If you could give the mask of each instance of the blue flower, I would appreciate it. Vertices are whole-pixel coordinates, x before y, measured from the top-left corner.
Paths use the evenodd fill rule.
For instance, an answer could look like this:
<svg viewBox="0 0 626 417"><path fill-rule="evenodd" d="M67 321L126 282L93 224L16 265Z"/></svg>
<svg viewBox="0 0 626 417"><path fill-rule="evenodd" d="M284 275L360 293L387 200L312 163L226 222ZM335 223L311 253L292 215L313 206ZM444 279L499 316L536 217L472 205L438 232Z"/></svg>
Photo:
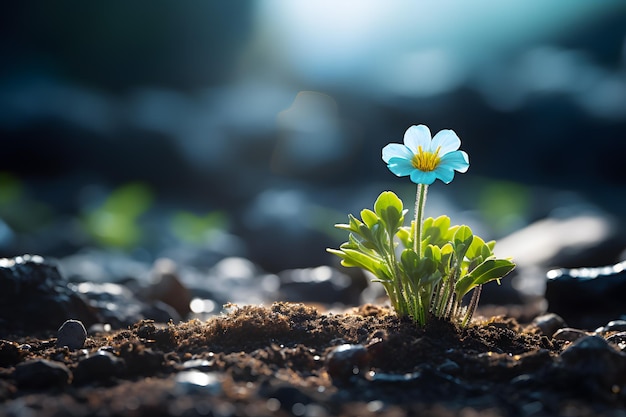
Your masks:
<svg viewBox="0 0 626 417"><path fill-rule="evenodd" d="M392 143L385 146L382 151L382 158L387 164L391 172L398 176L410 176L411 181L417 184L431 185L437 178L447 184L453 180L455 171L462 173L466 172L469 166L469 156L463 151L458 150L461 142L455 132L451 130L441 130L431 140L431 133L426 125L418 125L408 128L404 136L404 144Z"/></svg>

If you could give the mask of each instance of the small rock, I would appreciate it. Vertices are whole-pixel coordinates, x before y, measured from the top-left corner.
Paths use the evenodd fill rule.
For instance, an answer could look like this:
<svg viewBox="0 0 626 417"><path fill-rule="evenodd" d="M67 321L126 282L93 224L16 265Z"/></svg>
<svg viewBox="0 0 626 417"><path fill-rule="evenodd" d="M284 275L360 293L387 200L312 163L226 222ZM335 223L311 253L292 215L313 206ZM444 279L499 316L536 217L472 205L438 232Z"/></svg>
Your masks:
<svg viewBox="0 0 626 417"><path fill-rule="evenodd" d="M366 378L368 381L380 383L413 383L424 380L423 371L418 371L407 373L391 373L370 371L366 374ZM440 373L434 373L429 367L430 374L439 376L444 375Z"/></svg>
<svg viewBox="0 0 626 417"><path fill-rule="evenodd" d="M549 216L534 222L506 236L499 239L495 249L496 255L512 257L518 265L510 277L502 282L509 282L525 296L535 297L547 292L544 271L555 265L601 265L612 261L625 245L619 243L622 239L616 222L604 213L595 209L589 210L585 201L584 205L562 209L552 210ZM548 310L560 315L571 325L576 326L567 315L560 312L561 300L570 296L555 291L550 293L559 304L559 308ZM576 304L570 303L567 312L575 309ZM594 231L589 233L580 233L579 230ZM493 286L485 286L486 289Z"/></svg>
<svg viewBox="0 0 626 417"><path fill-rule="evenodd" d="M532 322L531 326L537 327L541 332L544 335L550 338L560 329L562 329L567 326L563 318L556 314L552 313L548 313L535 318Z"/></svg>
<svg viewBox="0 0 626 417"><path fill-rule="evenodd" d="M622 353L626 348L626 332L621 332L612 335L607 338L606 337L607 342L612 343L617 345Z"/></svg>
<svg viewBox="0 0 626 417"><path fill-rule="evenodd" d="M124 361L113 354L103 350L99 350L80 360L74 372L74 382L79 384L84 382L108 380L110 378L120 374L124 368Z"/></svg>
<svg viewBox="0 0 626 417"><path fill-rule="evenodd" d="M151 272L151 285L148 291L148 295L150 299L161 301L174 308L179 315L184 318L188 315L190 311L191 293L182 283L177 270L177 266L175 262L166 258L156 259Z"/></svg>
<svg viewBox="0 0 626 417"><path fill-rule="evenodd" d="M18 364L15 369L14 374L17 384L21 388L30 388L39 389L48 388L54 386L60 386L67 385L70 381L72 377L72 373L63 363L42 359L37 359Z"/></svg>
<svg viewBox="0 0 626 417"><path fill-rule="evenodd" d="M330 375L334 382L343 383L348 382L353 376L357 375L366 368L370 361L370 356L367 348L363 345L342 344L333 348L328 354L326 360L327 373Z"/></svg>
<svg viewBox="0 0 626 417"><path fill-rule="evenodd" d="M96 312L90 308L84 299L69 287L67 282L55 265L36 255L24 255L9 259L0 259L0 326L0 333L16 331L20 332L47 331L58 328L58 323L62 323L69 317L73 317L89 325L101 321Z"/></svg>
<svg viewBox="0 0 626 417"><path fill-rule="evenodd" d="M215 361L211 361L204 359L192 359L194 360L185 361L182 365L183 369L190 370L209 371L212 367Z"/></svg>
<svg viewBox="0 0 626 417"><path fill-rule="evenodd" d="M82 348L87 336L86 330L82 322L75 320L66 320L58 330L57 340L56 345L59 347L67 346L69 349L74 350Z"/></svg>
<svg viewBox="0 0 626 417"><path fill-rule="evenodd" d="M99 322L108 323L114 329L127 327L143 319L149 318L166 323L169 319L179 320L179 316L174 309L163 303L157 302L150 304L143 302L134 295L126 286L114 283L105 283L81 282L81 283L69 285L88 300L91 307L98 311L102 318Z"/></svg>
<svg viewBox="0 0 626 417"><path fill-rule="evenodd" d="M564 341L573 342L582 338L588 336L588 334L582 330L571 328L563 328L556 331L552 337L555 340L560 340Z"/></svg>
<svg viewBox="0 0 626 417"><path fill-rule="evenodd" d="M19 362L22 356L20 347L17 343L9 341L4 340L0 340L0 367L6 367L11 366Z"/></svg>
<svg viewBox="0 0 626 417"><path fill-rule="evenodd" d="M616 385L620 386L626 382L626 354L616 351L603 337L596 335L581 338L575 342L561 353L560 358L563 366L566 370L593 380L602 384L602 386L609 387Z"/></svg>
<svg viewBox="0 0 626 417"><path fill-rule="evenodd" d="M437 370L446 374L453 375L457 374L460 370L460 368L459 364L449 359L446 359L443 363L438 366Z"/></svg>
<svg viewBox="0 0 626 417"><path fill-rule="evenodd" d="M617 264L603 267L590 268L558 269L552 270L547 273L545 296L549 306L549 311L558 314L566 320L570 325L581 328L593 329L600 326L608 320L626 314L626 306L623 301L626 297L626 261Z"/></svg>
<svg viewBox="0 0 626 417"><path fill-rule="evenodd" d="M206 393L214 395L219 395L222 391L222 378L220 374L211 372L207 373L196 370L191 370L178 373L175 378L175 390L179 395L181 394Z"/></svg>
<svg viewBox="0 0 626 417"><path fill-rule="evenodd" d="M600 333L604 334L610 332L622 332L626 331L626 320L613 320L606 324L606 325L599 328L594 332L599 333Z"/></svg>
<svg viewBox="0 0 626 417"><path fill-rule="evenodd" d="M522 374L515 377L509 382L513 387L520 388L525 388L530 387L535 384L536 384L536 377L530 374Z"/></svg>

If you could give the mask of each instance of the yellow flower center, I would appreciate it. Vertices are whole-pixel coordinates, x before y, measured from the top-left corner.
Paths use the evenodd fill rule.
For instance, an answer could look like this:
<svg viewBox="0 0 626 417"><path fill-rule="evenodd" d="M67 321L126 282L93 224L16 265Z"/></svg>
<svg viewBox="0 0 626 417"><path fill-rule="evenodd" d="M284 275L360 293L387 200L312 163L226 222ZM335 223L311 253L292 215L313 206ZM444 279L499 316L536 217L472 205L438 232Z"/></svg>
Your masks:
<svg viewBox="0 0 626 417"><path fill-rule="evenodd" d="M441 159L438 155L441 147L439 146L434 153L432 152L425 152L420 145L418 148L418 152L412 157L411 162L413 166L417 169L421 171L426 172L434 171L439 164Z"/></svg>

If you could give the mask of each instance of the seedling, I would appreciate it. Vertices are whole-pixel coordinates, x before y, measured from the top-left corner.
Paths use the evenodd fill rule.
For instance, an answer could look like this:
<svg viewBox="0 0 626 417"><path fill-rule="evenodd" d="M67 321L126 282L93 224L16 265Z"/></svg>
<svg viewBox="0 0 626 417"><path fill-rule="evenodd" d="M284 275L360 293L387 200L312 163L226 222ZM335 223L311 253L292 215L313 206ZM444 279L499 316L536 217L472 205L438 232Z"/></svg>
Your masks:
<svg viewBox="0 0 626 417"><path fill-rule="evenodd" d="M382 158L392 173L400 177L407 176L417 185L415 215L409 226L404 225L406 210L401 199L391 191L383 191L374 203L373 211L369 209L362 210L360 219L350 214L348 224L337 224L336 227L350 232L348 240L337 249L327 249L342 259L341 264L347 267L359 267L371 272L384 287L394 309L399 316L408 316L421 325L425 324L430 316L454 321L465 327L470 322L478 304L482 286L491 281L498 281L516 267L511 259L497 259L493 252L495 241L486 242L478 236L474 235L467 225L451 225L450 217L444 215L434 218L423 218L428 186L438 179L447 184L453 180L455 172L465 173L469 167L469 156L459 149L461 141L453 130L442 130L432 138L428 126L411 126L404 135L404 144L393 143L383 147ZM471 293L468 303L463 299Z"/></svg>

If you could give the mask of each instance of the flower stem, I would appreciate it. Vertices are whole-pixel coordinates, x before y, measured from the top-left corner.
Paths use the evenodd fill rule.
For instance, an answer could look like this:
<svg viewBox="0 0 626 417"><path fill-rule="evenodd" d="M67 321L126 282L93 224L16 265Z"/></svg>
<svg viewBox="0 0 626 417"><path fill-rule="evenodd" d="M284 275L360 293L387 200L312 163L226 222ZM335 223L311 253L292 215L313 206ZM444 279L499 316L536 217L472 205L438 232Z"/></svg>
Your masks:
<svg viewBox="0 0 626 417"><path fill-rule="evenodd" d="M482 289L482 285L478 285L474 290L465 316L462 322L461 326L466 327L470 323L471 319L477 308L478 302Z"/></svg>
<svg viewBox="0 0 626 417"><path fill-rule="evenodd" d="M415 224L414 231L415 229L414 242L414 250L420 260L422 256L421 240L422 242L422 229L423 215L428 185L424 184L418 184L417 189L416 197L415 214Z"/></svg>

